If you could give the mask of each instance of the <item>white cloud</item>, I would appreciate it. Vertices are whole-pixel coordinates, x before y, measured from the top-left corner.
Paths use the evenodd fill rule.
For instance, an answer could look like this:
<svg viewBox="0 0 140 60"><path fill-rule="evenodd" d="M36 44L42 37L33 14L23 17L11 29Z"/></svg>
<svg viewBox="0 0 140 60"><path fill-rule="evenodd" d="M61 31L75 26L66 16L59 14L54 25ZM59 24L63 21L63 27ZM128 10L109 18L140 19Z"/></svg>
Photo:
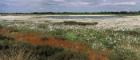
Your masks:
<svg viewBox="0 0 140 60"><path fill-rule="evenodd" d="M79 7L84 6L88 6L92 3L89 2L85 2L79 1L77 2L66 2L63 4L62 5L66 6Z"/></svg>
<svg viewBox="0 0 140 60"><path fill-rule="evenodd" d="M106 2L108 0L103 0L103 2Z"/></svg>
<svg viewBox="0 0 140 60"><path fill-rule="evenodd" d="M66 0L54 0L52 1L59 2L64 2Z"/></svg>
<svg viewBox="0 0 140 60"><path fill-rule="evenodd" d="M40 6L43 1L44 0L27 0L29 1L21 0L10 0L7 2L4 3L8 6L19 7L33 7Z"/></svg>
<svg viewBox="0 0 140 60"><path fill-rule="evenodd" d="M104 6L108 5L112 6L117 5L136 5L136 2L118 2L114 3L102 3L98 5L100 6Z"/></svg>

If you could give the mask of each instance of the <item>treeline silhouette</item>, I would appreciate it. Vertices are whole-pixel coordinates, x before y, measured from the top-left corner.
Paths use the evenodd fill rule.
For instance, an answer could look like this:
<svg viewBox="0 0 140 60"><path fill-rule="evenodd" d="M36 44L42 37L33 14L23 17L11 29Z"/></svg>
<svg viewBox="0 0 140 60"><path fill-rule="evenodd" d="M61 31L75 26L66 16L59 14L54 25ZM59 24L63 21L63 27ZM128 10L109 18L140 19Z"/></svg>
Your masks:
<svg viewBox="0 0 140 60"><path fill-rule="evenodd" d="M134 11L136 12L132 11L127 12L129 11L121 11L119 12L37 12L23 13L18 13L20 12L16 13L0 13L1 14L140 14L140 11Z"/></svg>

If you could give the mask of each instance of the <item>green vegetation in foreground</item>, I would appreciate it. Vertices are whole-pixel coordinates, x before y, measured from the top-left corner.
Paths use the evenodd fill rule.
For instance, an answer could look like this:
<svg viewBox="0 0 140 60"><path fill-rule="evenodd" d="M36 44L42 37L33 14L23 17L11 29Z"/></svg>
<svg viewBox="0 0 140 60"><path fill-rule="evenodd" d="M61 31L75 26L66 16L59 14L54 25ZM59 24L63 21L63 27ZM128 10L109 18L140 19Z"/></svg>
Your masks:
<svg viewBox="0 0 140 60"><path fill-rule="evenodd" d="M121 30L117 31L109 30L105 30L87 29L58 29L54 28L50 29L49 26L49 24L45 22L46 23L37 24L31 23L33 22L22 23L22 24L18 22L12 22L8 23L8 22L1 21L1 27L6 27L13 28L13 32L15 31L27 33L30 32L34 32L45 33L41 36L46 37L51 36L61 38L63 38L67 40L74 41L82 42L89 45L89 47L91 47L98 51L104 51L108 50L108 52L107 52L109 56L110 60L140 60L140 36L140 29L130 30L123 31ZM25 48L25 51L32 51L33 52L33 56L38 55L37 58L40 60L48 59L49 60L55 60L55 59L59 60L63 60L64 56L65 58L66 56L71 58L71 60L77 59L75 60L80 60L80 58L84 60L86 60L86 56L83 54L79 55L79 54L68 51L64 49L59 48L55 48L44 46L32 46L28 44L24 45L26 44L14 43L7 43L7 45L11 47L12 46L20 48L24 47L28 47L27 50ZM4 40L5 41L9 42L6 37L5 39L0 38L2 42L1 44L0 42L1 46ZM4 51L2 50L0 50L2 52ZM4 54L4 53L0 53L0 54ZM73 56L73 57L69 57L71 56ZM11 40L13 39L8 39ZM32 55L31 56L32 58ZM49 57L50 56L52 57Z"/></svg>

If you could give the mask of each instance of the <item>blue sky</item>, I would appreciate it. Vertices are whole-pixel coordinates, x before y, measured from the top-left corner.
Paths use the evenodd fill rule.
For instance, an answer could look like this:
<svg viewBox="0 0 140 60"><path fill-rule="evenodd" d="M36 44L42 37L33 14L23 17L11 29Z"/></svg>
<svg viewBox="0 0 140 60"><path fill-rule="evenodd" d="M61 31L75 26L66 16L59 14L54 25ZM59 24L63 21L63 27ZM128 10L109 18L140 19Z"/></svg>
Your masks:
<svg viewBox="0 0 140 60"><path fill-rule="evenodd" d="M107 11L136 11L140 10L140 0L0 0L0 12L92 12Z"/></svg>

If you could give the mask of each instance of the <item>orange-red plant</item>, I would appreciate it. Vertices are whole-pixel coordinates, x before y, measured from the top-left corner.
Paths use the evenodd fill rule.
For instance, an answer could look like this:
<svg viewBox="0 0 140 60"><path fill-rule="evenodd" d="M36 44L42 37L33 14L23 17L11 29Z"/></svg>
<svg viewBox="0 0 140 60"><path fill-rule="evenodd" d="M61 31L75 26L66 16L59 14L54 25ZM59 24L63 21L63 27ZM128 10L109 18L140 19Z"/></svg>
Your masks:
<svg viewBox="0 0 140 60"><path fill-rule="evenodd" d="M2 35L6 35L10 37L12 37L16 39L16 41L23 41L29 43L31 43L33 45L45 45L58 48L71 49L69 50L82 53L86 53L88 56L88 60L108 60L107 55L103 55L105 54L95 52L94 49L91 48L85 44L84 44L77 42L73 42L66 40L64 40L56 38L51 38L53 37L45 39L44 39L39 36L39 34L35 33L29 33L25 34L23 33L17 32L13 34L10 33L9 30L5 29L0 29L0 34Z"/></svg>

